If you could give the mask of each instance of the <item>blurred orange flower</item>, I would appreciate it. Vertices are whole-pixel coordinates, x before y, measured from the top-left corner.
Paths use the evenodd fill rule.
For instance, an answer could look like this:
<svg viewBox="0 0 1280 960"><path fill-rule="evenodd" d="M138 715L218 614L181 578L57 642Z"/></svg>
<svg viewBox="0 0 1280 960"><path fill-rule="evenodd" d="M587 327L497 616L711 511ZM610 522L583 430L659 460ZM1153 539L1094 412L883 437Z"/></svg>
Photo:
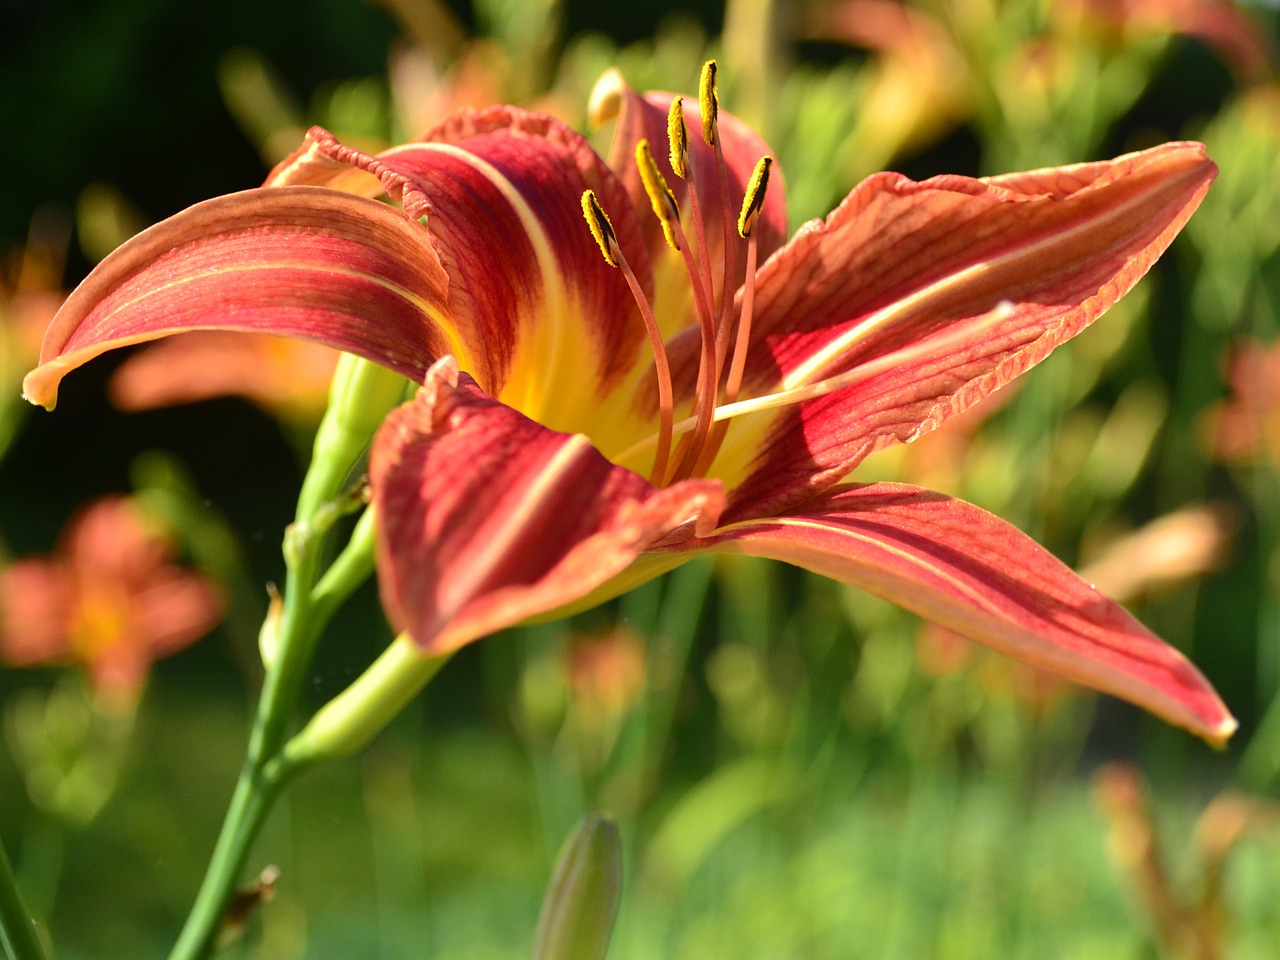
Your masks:
<svg viewBox="0 0 1280 960"><path fill-rule="evenodd" d="M170 541L143 517L133 500L111 495L92 502L69 525L53 557L19 560L0 573L0 660L9 665L73 664L88 670L100 697L110 706L128 709L137 700L152 661L186 647L207 633L222 617L222 603L214 586L202 576L175 566Z"/></svg>
<svg viewBox="0 0 1280 960"><path fill-rule="evenodd" d="M27 245L4 252L0 265L0 381L6 389L5 403L15 391L9 387L20 385L21 376L33 360L37 360L44 333L66 297L62 284L67 237L65 224L54 214L43 211L33 219Z"/></svg>
<svg viewBox="0 0 1280 960"><path fill-rule="evenodd" d="M634 706L643 691L646 678L646 657L643 642L630 630L618 627L600 636L589 638L577 636L568 651L568 675L569 685L578 707L597 719L616 717Z"/></svg>
<svg viewBox="0 0 1280 960"><path fill-rule="evenodd" d="M973 93L966 77L963 54L941 20L926 11L891 0L843 0L837 4L811 6L803 32L811 38L841 42L870 51L872 56L867 74L868 84L863 92L860 123L867 142L860 146L877 154L867 162L875 170L903 151L935 141L965 119L970 112Z"/></svg>
<svg viewBox="0 0 1280 960"><path fill-rule="evenodd" d="M1210 47L1237 76L1246 81L1257 80L1267 75L1275 64L1276 56L1266 29L1238 4L1221 0L1077 0L1073 3L1051 6L1064 19L1082 13L1095 23L1125 35L1165 33L1191 37Z"/></svg>
<svg viewBox="0 0 1280 960"><path fill-rule="evenodd" d="M1216 458L1225 463L1240 465L1267 463L1280 467L1280 340L1267 344L1247 338L1237 343L1228 364L1227 381L1232 395L1209 413L1205 422L1205 429Z"/></svg>
<svg viewBox="0 0 1280 960"><path fill-rule="evenodd" d="M325 409L329 387L339 352L323 345L262 334L243 335L214 331L197 331L151 346L135 354L120 367L108 384L111 402L122 410L137 411L228 396L242 396L273 415L292 422L317 423Z"/></svg>

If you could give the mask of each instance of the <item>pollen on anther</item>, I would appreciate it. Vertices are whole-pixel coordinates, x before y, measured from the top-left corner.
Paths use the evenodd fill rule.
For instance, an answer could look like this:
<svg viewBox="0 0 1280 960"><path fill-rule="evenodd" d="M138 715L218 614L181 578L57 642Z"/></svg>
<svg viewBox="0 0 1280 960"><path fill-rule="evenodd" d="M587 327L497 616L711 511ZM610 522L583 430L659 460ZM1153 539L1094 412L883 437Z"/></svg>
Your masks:
<svg viewBox="0 0 1280 960"><path fill-rule="evenodd" d="M688 137L684 119L683 98L678 96L673 99L668 112L667 129L671 166L675 174L682 179L688 179Z"/></svg>
<svg viewBox="0 0 1280 960"><path fill-rule="evenodd" d="M650 200L653 212L660 221L667 243L678 252L681 248L676 235L676 225L679 221L679 208L674 195L665 180L653 157L647 140L642 139L637 143L636 150L637 167L645 190Z"/></svg>
<svg viewBox="0 0 1280 960"><path fill-rule="evenodd" d="M699 97L703 137L708 146L715 146L718 112L718 103L717 78L718 66L716 60L712 59L705 62L701 71L699 87Z"/></svg>
<svg viewBox="0 0 1280 960"><path fill-rule="evenodd" d="M619 248L615 232L607 215L593 191L589 189L584 191L581 200L583 215L598 245L605 260L610 266L619 267L619 262L616 252Z"/></svg>
<svg viewBox="0 0 1280 960"><path fill-rule="evenodd" d="M739 235L743 238L749 237L762 209L767 188L770 170L773 160L771 156L765 155L758 160L749 179L737 225Z"/></svg>

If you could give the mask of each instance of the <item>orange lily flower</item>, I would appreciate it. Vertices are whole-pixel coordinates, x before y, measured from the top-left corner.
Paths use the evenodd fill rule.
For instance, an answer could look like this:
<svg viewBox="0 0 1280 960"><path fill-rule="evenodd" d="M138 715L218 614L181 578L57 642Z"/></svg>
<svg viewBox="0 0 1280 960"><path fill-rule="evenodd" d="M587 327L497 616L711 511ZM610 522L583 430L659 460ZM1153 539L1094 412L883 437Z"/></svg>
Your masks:
<svg viewBox="0 0 1280 960"><path fill-rule="evenodd" d="M1227 399L1211 408L1204 421L1209 434L1208 439L1218 459L1229 464L1242 465L1269 463L1280 467L1280 341L1267 344L1245 337L1235 344L1228 363L1227 378L1231 393Z"/></svg>
<svg viewBox="0 0 1280 960"><path fill-rule="evenodd" d="M609 163L560 121L506 106L454 115L419 140L369 157L318 129L256 189L203 202L142 233L106 259L69 299L47 335L40 364L23 382L28 399L51 408L62 376L105 350L193 329L264 331L323 342L374 360L423 384L417 397L386 418L369 458L380 589L388 617L429 655L443 654L512 623L590 606L706 552L770 556L870 590L944 626L1026 661L1136 702L1216 744L1236 726L1210 685L1190 663L1019 531L975 506L911 485L844 481L869 453L920 436L992 393L1086 327L1139 280L1192 214L1217 171L1198 143L1175 143L1101 162L979 179L945 175L918 183L891 172L869 177L823 221L805 224L788 242L782 182L758 136L719 108L709 63L697 110L668 94L636 94L611 73L595 91L593 114L619 118ZM655 160L647 145L667 140L672 150Z"/></svg>
<svg viewBox="0 0 1280 960"><path fill-rule="evenodd" d="M88 669L97 690L109 705L127 707L136 701L152 661L178 651L206 635L221 618L222 604L216 590L204 577L175 566L169 541L146 523L136 506L125 497L111 496L94 501L70 524L54 557L22 559L0 572L0 660L15 667L68 662Z"/></svg>
<svg viewBox="0 0 1280 960"><path fill-rule="evenodd" d="M315 343L262 335L248 336L220 331L204 331L156 345L131 357L115 372L108 386L113 405L125 411L139 411L230 396L243 396L265 411L292 422L315 424L323 414L329 386L339 354L330 348Z"/></svg>

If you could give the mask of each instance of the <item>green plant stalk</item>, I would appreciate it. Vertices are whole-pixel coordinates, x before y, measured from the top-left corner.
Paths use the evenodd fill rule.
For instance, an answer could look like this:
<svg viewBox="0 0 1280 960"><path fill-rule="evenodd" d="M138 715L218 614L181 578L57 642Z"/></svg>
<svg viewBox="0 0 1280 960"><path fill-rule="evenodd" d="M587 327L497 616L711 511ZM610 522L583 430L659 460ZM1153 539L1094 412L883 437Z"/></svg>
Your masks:
<svg viewBox="0 0 1280 960"><path fill-rule="evenodd" d="M0 943L4 948L9 960L46 960L46 954L37 932L34 921L18 889L11 867L4 850L0 846Z"/></svg>
<svg viewBox="0 0 1280 960"><path fill-rule="evenodd" d="M301 766L289 768L274 763L265 771L258 770L248 761L239 778L204 880L182 932L170 955L170 960L193 960L207 956L215 945L227 906L255 838L280 791L291 778L303 771Z"/></svg>
<svg viewBox="0 0 1280 960"><path fill-rule="evenodd" d="M318 710L303 730L286 744L280 755L287 766L307 767L323 760L350 755L362 747L388 724L423 688L451 657L451 653L433 657L426 654L404 633L394 640L371 666L342 692Z"/></svg>
<svg viewBox="0 0 1280 960"><path fill-rule="evenodd" d="M273 656L268 663L245 761L200 889L169 960L198 960L209 955L215 944L227 907L256 836L282 787L310 765L281 756L287 730L316 643L337 603L371 572L372 564L360 561L370 556L371 524L357 525L360 540L341 555L335 573L349 575L341 585L328 578L319 605L314 588L319 580L324 546L334 521L351 498L344 493L350 472L359 461L385 414L403 399L406 381L392 372L350 355L341 357L330 390L329 406L316 433L312 462L301 486L295 521L286 532L283 550L288 571Z"/></svg>
<svg viewBox="0 0 1280 960"><path fill-rule="evenodd" d="M275 759L306 668L324 622L312 615L311 590L318 567L318 541L297 553L287 579L284 606L279 627L278 654L267 670L246 758L207 871L188 918L169 960L197 960L210 954L225 912L252 843L284 783L302 770L301 766L282 767Z"/></svg>

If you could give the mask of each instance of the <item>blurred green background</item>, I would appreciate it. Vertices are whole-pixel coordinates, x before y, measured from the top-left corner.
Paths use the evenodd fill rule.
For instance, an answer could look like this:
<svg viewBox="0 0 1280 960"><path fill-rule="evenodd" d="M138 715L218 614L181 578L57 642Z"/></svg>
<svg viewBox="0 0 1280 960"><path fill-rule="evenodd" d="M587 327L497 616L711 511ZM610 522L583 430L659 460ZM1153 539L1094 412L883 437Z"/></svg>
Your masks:
<svg viewBox="0 0 1280 960"><path fill-rule="evenodd" d="M1243 724L1222 755L1128 707L1035 675L851 590L766 563L698 563L574 621L511 632L468 648L365 755L310 773L281 802L251 863L282 868L276 895L248 928L242 955L266 958L494 958L526 955L555 850L584 809L609 809L622 826L627 883L612 957L853 958L1266 957L1280 955L1280 568L1280 194L1280 117L1275 6L1171 0L967 0L601 4L545 0L209 2L0 0L0 129L5 139L0 214L6 327L0 534L9 557L49 553L78 505L107 492L131 492L173 527L189 562L220 582L231 604L225 624L199 644L157 664L136 713L105 715L75 670L0 670L6 749L0 752L0 836L60 958L157 956L168 947L194 892L240 763L259 676L255 639L302 473L310 420L234 397L126 414L105 399L118 359L97 361L67 381L57 414L29 413L15 398L25 356L15 319L33 284L66 289L130 232L204 198L255 185L312 122L371 147L412 135L451 106L485 96L554 111L581 129L595 76L616 63L637 87L692 89L704 56L720 57L724 105L764 129L787 176L794 225L827 211L863 176L877 169L978 175L1110 156L1168 139L1204 138L1222 174L1183 236L1129 299L1011 390L1005 403L868 462L858 478L901 478L960 495L1012 521L1097 582L1204 669ZM372 589L345 611L319 650L310 708L338 693L388 640Z"/></svg>

